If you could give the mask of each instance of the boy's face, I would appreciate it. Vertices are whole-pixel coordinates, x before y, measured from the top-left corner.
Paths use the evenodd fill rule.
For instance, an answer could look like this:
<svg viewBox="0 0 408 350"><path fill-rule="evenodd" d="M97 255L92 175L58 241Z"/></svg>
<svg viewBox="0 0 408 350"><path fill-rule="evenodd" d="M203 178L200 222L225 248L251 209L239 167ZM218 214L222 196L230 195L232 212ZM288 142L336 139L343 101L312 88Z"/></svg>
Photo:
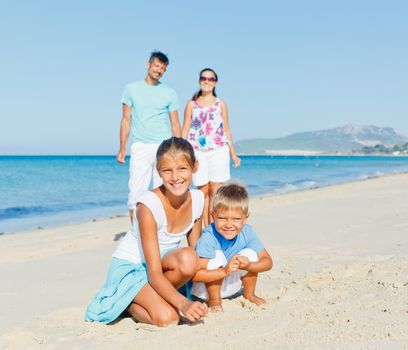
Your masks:
<svg viewBox="0 0 408 350"><path fill-rule="evenodd" d="M231 240L237 236L241 231L248 217L248 214L246 214L239 208L216 208L212 213L212 215L216 229L226 240Z"/></svg>

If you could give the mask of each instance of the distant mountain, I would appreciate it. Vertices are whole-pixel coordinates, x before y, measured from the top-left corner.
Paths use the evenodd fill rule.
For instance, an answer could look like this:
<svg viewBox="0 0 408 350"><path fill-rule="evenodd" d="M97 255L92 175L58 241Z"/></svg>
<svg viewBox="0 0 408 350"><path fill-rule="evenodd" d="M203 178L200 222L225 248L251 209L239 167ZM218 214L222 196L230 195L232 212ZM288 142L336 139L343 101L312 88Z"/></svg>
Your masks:
<svg viewBox="0 0 408 350"><path fill-rule="evenodd" d="M401 145L408 142L408 137L395 132L393 128L389 127L365 126L350 124L345 126L331 129L307 132L296 133L282 138L268 139L249 139L236 142L235 146L238 153L278 153L283 150L285 154L306 152L326 153L348 153L360 149L366 146L384 145L386 147L391 147L395 145Z"/></svg>

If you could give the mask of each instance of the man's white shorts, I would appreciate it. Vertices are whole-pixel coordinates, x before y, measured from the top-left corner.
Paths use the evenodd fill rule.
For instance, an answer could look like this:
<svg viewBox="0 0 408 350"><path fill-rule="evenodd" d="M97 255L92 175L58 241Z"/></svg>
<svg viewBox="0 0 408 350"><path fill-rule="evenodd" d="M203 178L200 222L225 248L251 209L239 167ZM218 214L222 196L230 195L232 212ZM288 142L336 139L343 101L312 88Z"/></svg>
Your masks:
<svg viewBox="0 0 408 350"><path fill-rule="evenodd" d="M241 278L248 273L244 270L238 270L237 272L233 273L225 278L222 284L221 289L221 298L226 298L231 296L237 293L241 290L242 284ZM215 258L208 260L207 270L214 270L220 267L223 267L227 265L227 260L225 256L221 250L217 250ZM203 300L208 300L208 295L205 283L199 282L193 282L192 290L191 293L197 297ZM238 254L244 256L248 258L250 262L258 262L258 257L257 253L253 250L249 248L246 248L241 250Z"/></svg>
<svg viewBox="0 0 408 350"><path fill-rule="evenodd" d="M195 150L196 159L197 159L199 163L197 172L193 176L193 184L196 186L202 186L210 182L218 182L222 183L228 181L230 178L230 160L229 147L226 145L217 149L207 151Z"/></svg>
<svg viewBox="0 0 408 350"><path fill-rule="evenodd" d="M129 185L128 208L134 210L136 207L137 200L141 193L149 189L150 181L154 182L152 188L159 187L162 183L161 179L156 169L156 154L159 144L147 144L136 142L131 145L129 172Z"/></svg>

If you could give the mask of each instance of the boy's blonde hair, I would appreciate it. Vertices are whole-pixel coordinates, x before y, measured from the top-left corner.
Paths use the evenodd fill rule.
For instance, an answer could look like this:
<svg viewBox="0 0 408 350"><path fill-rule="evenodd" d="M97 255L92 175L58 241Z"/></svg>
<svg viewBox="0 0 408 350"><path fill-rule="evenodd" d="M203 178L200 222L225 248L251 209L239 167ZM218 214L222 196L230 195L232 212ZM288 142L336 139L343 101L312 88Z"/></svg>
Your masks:
<svg viewBox="0 0 408 350"><path fill-rule="evenodd" d="M220 186L216 192L213 201L213 210L216 210L220 208L226 209L231 208L237 208L241 209L244 214L248 216L249 210L249 198L248 193L244 185L234 181L232 182L228 182Z"/></svg>

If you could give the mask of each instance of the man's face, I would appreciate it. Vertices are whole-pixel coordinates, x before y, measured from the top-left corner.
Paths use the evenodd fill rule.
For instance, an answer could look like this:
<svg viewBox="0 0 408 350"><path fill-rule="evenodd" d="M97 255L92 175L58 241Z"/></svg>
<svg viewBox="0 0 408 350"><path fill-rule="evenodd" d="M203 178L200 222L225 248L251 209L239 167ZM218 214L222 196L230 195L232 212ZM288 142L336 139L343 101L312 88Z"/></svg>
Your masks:
<svg viewBox="0 0 408 350"><path fill-rule="evenodd" d="M212 212L212 215L216 229L226 240L231 240L237 236L241 231L243 227L246 222L248 215L244 213L241 208L218 208Z"/></svg>
<svg viewBox="0 0 408 350"><path fill-rule="evenodd" d="M154 58L152 62L148 62L147 66L148 70L148 76L153 80L158 80L162 77L166 70L167 66L166 64L162 63L159 59L155 58Z"/></svg>

